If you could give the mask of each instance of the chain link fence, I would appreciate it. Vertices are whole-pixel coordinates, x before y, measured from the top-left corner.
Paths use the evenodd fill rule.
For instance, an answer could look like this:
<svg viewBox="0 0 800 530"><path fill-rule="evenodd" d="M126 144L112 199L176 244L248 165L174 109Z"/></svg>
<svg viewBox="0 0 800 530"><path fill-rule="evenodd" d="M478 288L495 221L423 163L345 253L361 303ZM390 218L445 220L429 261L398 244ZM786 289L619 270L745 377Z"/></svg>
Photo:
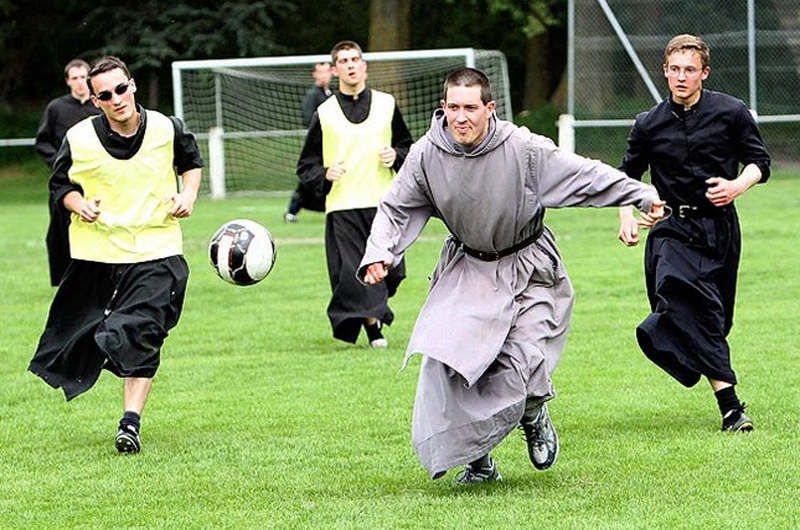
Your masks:
<svg viewBox="0 0 800 530"><path fill-rule="evenodd" d="M711 49L711 74L704 84L705 88L727 93L743 100L757 117L763 137L773 159L773 166L785 169L800 169L800 2L796 0L705 0L698 2L679 0L569 0L569 120L563 120L560 135L567 142L573 141L575 152L617 165L624 154L627 136L636 114L646 110L669 94L662 69L664 48L673 35L691 33L703 37Z"/></svg>

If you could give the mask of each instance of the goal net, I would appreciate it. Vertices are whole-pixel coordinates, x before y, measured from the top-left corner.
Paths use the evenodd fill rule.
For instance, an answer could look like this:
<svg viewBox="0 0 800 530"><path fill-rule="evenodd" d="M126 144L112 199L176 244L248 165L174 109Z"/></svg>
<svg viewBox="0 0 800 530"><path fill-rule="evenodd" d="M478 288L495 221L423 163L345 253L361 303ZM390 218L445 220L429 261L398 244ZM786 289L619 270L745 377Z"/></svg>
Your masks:
<svg viewBox="0 0 800 530"><path fill-rule="evenodd" d="M175 106L175 113L196 136L206 162L206 176L201 191L220 198L231 192L284 192L293 190L297 183L295 169L305 137L301 108L303 98L313 82L311 73L316 62L330 62L330 55L297 56L175 62L172 66ZM498 117L511 120L512 114L506 58L501 52L469 49L364 53L368 65L369 87L393 94L415 141L428 129L432 112L439 105L442 84L447 74L460 67L469 66L483 70L492 82ZM330 87L336 91L338 79L333 76Z"/></svg>

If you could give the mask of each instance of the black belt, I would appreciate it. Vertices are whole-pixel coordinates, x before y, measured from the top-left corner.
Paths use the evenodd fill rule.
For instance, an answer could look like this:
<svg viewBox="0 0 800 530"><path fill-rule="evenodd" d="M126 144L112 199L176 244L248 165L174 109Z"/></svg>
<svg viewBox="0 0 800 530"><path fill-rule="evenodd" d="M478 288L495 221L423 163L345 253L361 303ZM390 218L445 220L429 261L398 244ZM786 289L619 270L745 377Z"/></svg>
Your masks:
<svg viewBox="0 0 800 530"><path fill-rule="evenodd" d="M697 206L691 205L681 204L674 207L674 213L681 219L704 218L720 217L726 213L730 208L728 205L720 207L715 207L711 208L705 207L702 208Z"/></svg>
<svg viewBox="0 0 800 530"><path fill-rule="evenodd" d="M544 224L540 223L533 234L524 240L506 249L498 251L485 251L474 249L466 245L454 236L453 237L456 246L467 254L480 260L489 262L493 261L497 261L504 257L514 253L525 248L536 241L540 237L544 230Z"/></svg>

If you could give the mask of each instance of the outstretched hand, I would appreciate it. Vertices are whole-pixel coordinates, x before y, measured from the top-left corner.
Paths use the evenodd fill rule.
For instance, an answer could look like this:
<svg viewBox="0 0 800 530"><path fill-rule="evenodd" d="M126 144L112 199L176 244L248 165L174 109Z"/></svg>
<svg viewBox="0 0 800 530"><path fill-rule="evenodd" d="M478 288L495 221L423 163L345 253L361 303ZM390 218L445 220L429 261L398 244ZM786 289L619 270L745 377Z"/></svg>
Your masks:
<svg viewBox="0 0 800 530"><path fill-rule="evenodd" d="M620 208L620 226L618 234L618 239L628 246L637 246L640 240L639 235L639 228L646 229L652 228L655 224L664 218L667 212L668 207L664 201L658 200L653 203L650 212L641 212L641 218L637 219L634 214L632 206L625 206Z"/></svg>
<svg viewBox="0 0 800 530"><path fill-rule="evenodd" d="M646 229L652 228L657 222L664 218L665 214L665 209L666 203L663 201L659 200L654 202L649 212L641 212L641 217L638 223L639 226Z"/></svg>
<svg viewBox="0 0 800 530"><path fill-rule="evenodd" d="M364 278L364 283L371 285L375 285L381 282L386 278L390 264L386 262L376 262L369 265L366 270Z"/></svg>
<svg viewBox="0 0 800 530"><path fill-rule="evenodd" d="M618 239L623 242L626 246L635 246L639 243L638 226L638 222L634 215L632 206L624 206L619 209L620 219L620 226L618 234Z"/></svg>

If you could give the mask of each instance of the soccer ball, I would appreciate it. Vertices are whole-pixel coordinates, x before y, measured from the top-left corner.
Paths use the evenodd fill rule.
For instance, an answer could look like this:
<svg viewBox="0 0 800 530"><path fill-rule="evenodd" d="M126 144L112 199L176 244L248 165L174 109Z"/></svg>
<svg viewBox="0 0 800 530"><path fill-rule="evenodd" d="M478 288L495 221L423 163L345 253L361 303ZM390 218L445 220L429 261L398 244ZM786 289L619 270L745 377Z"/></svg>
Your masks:
<svg viewBox="0 0 800 530"><path fill-rule="evenodd" d="M211 239L209 246L209 255L211 263L218 276L227 282L241 286L252 285L261 281L270 273L275 261L276 252L274 240L270 232L263 226L251 220L243 219L237 219L225 223L216 232Z"/></svg>

